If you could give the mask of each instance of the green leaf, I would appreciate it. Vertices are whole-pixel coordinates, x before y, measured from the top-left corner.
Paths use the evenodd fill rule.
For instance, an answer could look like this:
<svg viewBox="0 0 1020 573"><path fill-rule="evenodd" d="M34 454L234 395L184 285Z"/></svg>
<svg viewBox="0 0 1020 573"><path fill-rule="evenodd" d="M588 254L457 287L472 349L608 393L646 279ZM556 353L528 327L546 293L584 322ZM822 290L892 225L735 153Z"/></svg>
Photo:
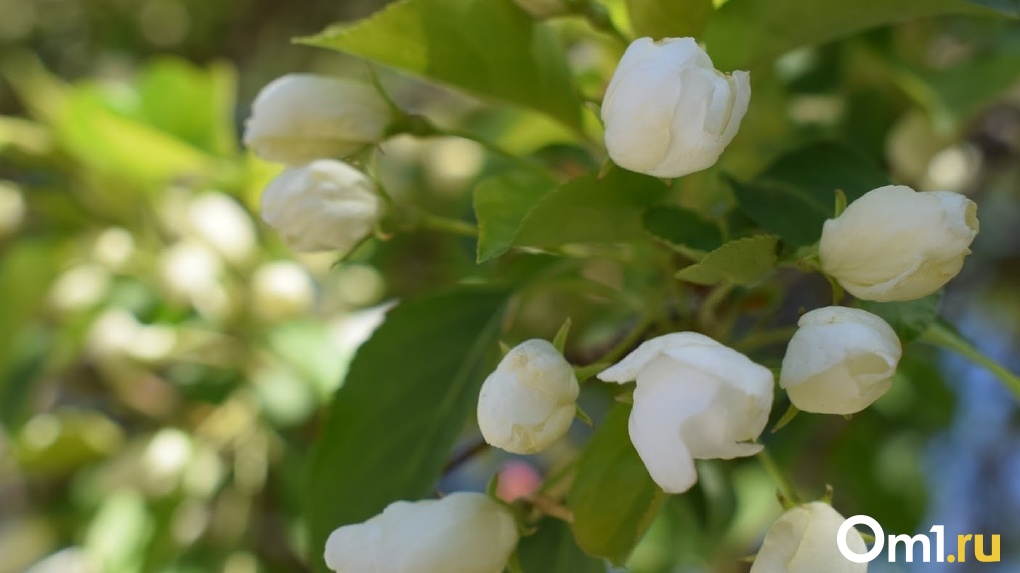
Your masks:
<svg viewBox="0 0 1020 573"><path fill-rule="evenodd" d="M616 168L611 170L601 179L592 174L575 179L556 188L542 198L524 217L514 242L515 246L554 247L569 243L613 243L627 241L644 236L640 218L646 208L662 199L668 192L666 185L659 179Z"/></svg>
<svg viewBox="0 0 1020 573"><path fill-rule="evenodd" d="M474 194L474 206L478 227L477 261L482 262L503 254L512 247L519 230L521 222L538 201L552 190L556 185L554 180L531 171L515 170L486 179L477 185Z"/></svg>
<svg viewBox="0 0 1020 573"><path fill-rule="evenodd" d="M91 83L75 87L67 101L67 105L54 124L60 142L80 161L107 174L143 183L163 183L182 176L204 172L211 167L211 157L188 143L143 122L118 113L111 109L102 88Z"/></svg>
<svg viewBox="0 0 1020 573"><path fill-rule="evenodd" d="M698 251L707 252L717 248L723 244L722 233L717 225L704 219L700 214L694 211L677 207L665 206L656 206L647 210L642 217L642 222L645 229L655 237L674 247L682 247Z"/></svg>
<svg viewBox="0 0 1020 573"><path fill-rule="evenodd" d="M567 498L567 503L574 516L572 527L577 544L589 555L606 558L618 566L623 563L659 513L667 497L651 478L630 441L628 423L631 405L617 404L585 448L579 463L576 479Z"/></svg>
<svg viewBox="0 0 1020 573"><path fill-rule="evenodd" d="M86 166L118 181L125 180L142 184L165 183L172 179L204 172L212 166L212 158L197 148L149 124L139 115L136 94L129 90L120 89L98 82L92 82L69 86L50 74L35 57L14 56L6 62L2 71L6 79L34 118L50 128L55 143L61 146L64 152Z"/></svg>
<svg viewBox="0 0 1020 573"><path fill-rule="evenodd" d="M930 91L930 98L925 103L934 104L934 112L948 115L954 126L967 122L983 109L988 103L993 101L1016 83L1016 70L1020 69L1020 46L1016 46L1014 41L1014 46L997 44L995 50L976 55L965 64L944 69L922 71L918 74L923 83ZM917 86L916 82L911 86Z"/></svg>
<svg viewBox="0 0 1020 573"><path fill-rule="evenodd" d="M842 189L851 202L872 189L889 184L887 176L863 155L851 148L837 142L823 141L809 144L779 157L769 168L752 182L742 183L731 180L735 195L741 209L761 227L780 236L782 240L795 246L807 246L818 241L825 220L833 216L837 189Z"/></svg>
<svg viewBox="0 0 1020 573"><path fill-rule="evenodd" d="M939 304L942 297L942 290L926 297L910 301L880 303L876 302L859 300L856 305L862 309L877 315L889 323L903 343L910 342L923 334L937 318Z"/></svg>
<svg viewBox="0 0 1020 573"><path fill-rule="evenodd" d="M668 37L699 37L707 24L714 11L712 0L627 0L627 8L635 35L639 37L647 36L657 40Z"/></svg>
<svg viewBox="0 0 1020 573"><path fill-rule="evenodd" d="M572 243L613 243L633 240L644 236L641 215L648 206L661 200L668 190L660 180L614 167L601 180L594 174L583 176L551 189L539 196L538 187L528 187L519 176L504 176L482 183L476 191L475 210L480 229L479 262L498 256L512 246L550 248ZM530 202L530 209L523 209Z"/></svg>
<svg viewBox="0 0 1020 573"><path fill-rule="evenodd" d="M582 105L573 84L563 49L549 28L536 23L511 0L399 0L369 18L353 24L334 26L315 36L297 39L300 43L338 50L465 90L476 95L542 112L577 130L582 124Z"/></svg>
<svg viewBox="0 0 1020 573"><path fill-rule="evenodd" d="M959 0L729 0L716 11L706 30L704 39L714 63L720 70L754 69L769 63L784 53L799 47L821 44L842 38L866 29L916 18L956 13L973 14L1017 14L1015 0L982 0L978 2Z"/></svg>
<svg viewBox="0 0 1020 573"><path fill-rule="evenodd" d="M235 131L234 104L236 100L236 73L228 63L216 63L205 69L197 67L182 59L168 57L155 60L146 67L138 81L138 89L141 100L141 114L147 123L196 147L210 153L222 156L236 152L237 148Z"/></svg>
<svg viewBox="0 0 1020 573"><path fill-rule="evenodd" d="M40 337L28 327L43 304L51 283L57 277L62 261L59 247L55 244L41 240L25 240L11 246L0 258L0 290L3 294L5 305L0 315L0 419L10 430L20 422L22 407L29 395L31 383L37 379L35 375L40 368L24 356L26 347L33 347L33 339Z"/></svg>
<svg viewBox="0 0 1020 573"><path fill-rule="evenodd" d="M304 501L311 530L311 551L319 555L330 532L338 526L364 521L383 510L391 501L414 500L429 496L458 437L474 410L480 386L494 357L507 293L482 290L464 290L403 303L389 313L385 322L358 351L345 382L334 398L325 427L316 442ZM318 570L325 571L323 563L318 562Z"/></svg>
<svg viewBox="0 0 1020 573"><path fill-rule="evenodd" d="M776 252L778 237L771 235L757 235L731 241L707 254L701 261L685 268L677 273L677 278L698 284L711 285L723 282L745 285L757 282L774 268L778 260Z"/></svg>
<svg viewBox="0 0 1020 573"><path fill-rule="evenodd" d="M4 153L9 147L21 150L26 153L37 154L42 154L48 151L52 143L50 134L43 126L32 121L13 117L0 116L0 153Z"/></svg>
<svg viewBox="0 0 1020 573"><path fill-rule="evenodd" d="M547 518L538 524L538 531L533 535L522 539L518 547L518 555L521 568L524 573L605 573L606 568L603 562L584 553L577 545L568 525L556 519Z"/></svg>

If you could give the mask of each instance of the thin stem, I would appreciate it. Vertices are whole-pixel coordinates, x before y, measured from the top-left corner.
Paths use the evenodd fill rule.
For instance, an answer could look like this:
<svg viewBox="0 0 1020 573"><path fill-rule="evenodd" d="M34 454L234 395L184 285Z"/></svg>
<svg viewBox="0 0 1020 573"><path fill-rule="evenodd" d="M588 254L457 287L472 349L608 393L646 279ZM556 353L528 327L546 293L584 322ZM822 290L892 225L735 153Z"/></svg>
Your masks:
<svg viewBox="0 0 1020 573"><path fill-rule="evenodd" d="M788 504L797 506L800 502L795 489L792 484L767 450L763 449L757 455L762 466L771 477L776 484L781 497L786 500L784 506Z"/></svg>
<svg viewBox="0 0 1020 573"><path fill-rule="evenodd" d="M383 200L387 207L390 208L395 204L393 197L385 187L379 174L378 163L379 154L382 152L379 146L374 146L368 150L365 162L366 171L375 182L375 187L379 195Z"/></svg>
<svg viewBox="0 0 1020 573"><path fill-rule="evenodd" d="M420 215L419 223L421 227L432 230L470 237L477 237L478 231L476 226L461 220L449 218L431 214L425 213Z"/></svg>
<svg viewBox="0 0 1020 573"><path fill-rule="evenodd" d="M1019 401L1020 399L1020 377L993 359L985 355L968 341L937 322L934 322L922 336L921 340L956 352L975 363L984 367L997 376Z"/></svg>
<svg viewBox="0 0 1020 573"><path fill-rule="evenodd" d="M708 329L714 320L717 309L732 291L736 287L731 283L721 283L712 289L702 303L698 313L698 323L704 329Z"/></svg>
<svg viewBox="0 0 1020 573"><path fill-rule="evenodd" d="M573 523L573 513L559 501L540 492L536 492L523 499L530 504L542 514L558 519L567 523Z"/></svg>

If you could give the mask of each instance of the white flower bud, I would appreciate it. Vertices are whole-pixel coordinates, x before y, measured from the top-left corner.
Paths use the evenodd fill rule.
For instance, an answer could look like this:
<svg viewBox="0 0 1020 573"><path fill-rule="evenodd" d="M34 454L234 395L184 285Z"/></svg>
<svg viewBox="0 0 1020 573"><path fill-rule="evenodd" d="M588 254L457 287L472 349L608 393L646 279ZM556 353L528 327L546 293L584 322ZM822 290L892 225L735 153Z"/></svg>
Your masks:
<svg viewBox="0 0 1020 573"><path fill-rule="evenodd" d="M321 158L348 156L366 146L381 141L394 116L388 104L373 87L354 81L304 74L290 74L279 78L264 87L253 102L252 115L245 126L244 143L257 155L265 159L295 165Z"/></svg>
<svg viewBox="0 0 1020 573"><path fill-rule="evenodd" d="M779 385L786 389L794 406L803 411L818 413L849 415L865 409L888 391L902 352L900 342L894 331L882 318L860 309L832 306L811 311L802 316L798 323L799 328L791 339L784 357Z"/></svg>
<svg viewBox="0 0 1020 573"><path fill-rule="evenodd" d="M600 380L620 383L637 380L628 430L632 441L653 480L668 493L683 493L697 482L694 459L729 459L757 454L763 446L751 442L758 437L766 425L772 404L774 379L771 372L740 353L698 333L682 332L658 337L645 342L617 364L598 375Z"/></svg>
<svg viewBox="0 0 1020 573"><path fill-rule="evenodd" d="M519 538L514 518L504 506L482 494L459 492L440 499L411 502L400 501L392 503L380 514L363 523L339 527L330 536L325 547L325 560L328 567L338 573L499 573L503 572Z"/></svg>
<svg viewBox="0 0 1020 573"><path fill-rule="evenodd" d="M678 177L705 169L715 164L726 146L732 141L746 112L751 94L749 73L741 70L726 75L716 70L709 57L692 38L667 38L656 43L646 37L634 41L625 52L606 91L601 110L608 152L615 163L626 169L659 177Z"/></svg>
<svg viewBox="0 0 1020 573"><path fill-rule="evenodd" d="M544 450L567 432L575 416L579 385L571 366L550 342L533 338L513 348L502 360L494 372L487 378L482 386L477 407L477 416L482 435L487 443L512 453L531 454Z"/></svg>
<svg viewBox="0 0 1020 573"><path fill-rule="evenodd" d="M854 563L842 555L837 544L837 534L845 518L826 503L814 502L793 508L782 515L767 532L762 545L751 568L751 573L867 573L867 563ZM852 527L846 535L848 547L856 553L863 554L867 552L866 544L858 531Z"/></svg>
<svg viewBox="0 0 1020 573"><path fill-rule="evenodd" d="M908 187L891 185L874 189L850 204L838 218L826 221L819 246L819 253L822 269L837 280L848 292L861 299L884 302L913 300L934 293L960 272L966 255L970 253L969 247L979 230L976 204L960 194L945 191L917 192Z"/></svg>
<svg viewBox="0 0 1020 573"><path fill-rule="evenodd" d="M379 216L379 201L374 191L374 184L368 177L348 164L334 160L317 160L306 165L287 169L268 185L261 199L262 216L265 222L277 230L288 245L296 251L338 250L348 252L370 234Z"/></svg>
<svg viewBox="0 0 1020 573"><path fill-rule="evenodd" d="M515 4L524 10L535 19L544 19L560 15L566 14L569 9L566 0L514 0Z"/></svg>

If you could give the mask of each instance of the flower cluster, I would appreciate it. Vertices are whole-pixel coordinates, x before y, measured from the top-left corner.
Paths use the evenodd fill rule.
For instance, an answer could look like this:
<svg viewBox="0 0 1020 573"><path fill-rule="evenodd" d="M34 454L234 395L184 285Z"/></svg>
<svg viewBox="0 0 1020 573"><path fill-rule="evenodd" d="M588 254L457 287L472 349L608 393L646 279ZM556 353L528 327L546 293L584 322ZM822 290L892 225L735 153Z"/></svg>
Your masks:
<svg viewBox="0 0 1020 573"><path fill-rule="evenodd" d="M289 165L267 188L262 199L262 216L294 250L351 249L371 232L381 211L372 179L338 159L383 139L395 120L395 112L376 90L353 82L292 74L269 84L255 101L244 139L257 155ZM698 478L695 460L738 458L758 454L764 447L757 442L770 417L776 380L772 371L730 347L698 332L678 332L649 339L597 376L602 382L634 383L629 437L652 479L667 493L682 493L694 486ZM712 167L736 135L751 98L749 72L720 73L693 38L639 39L628 46L607 88L601 109L607 153L619 167L657 177L676 178ZM904 186L884 186L865 194L824 225L818 249L818 267L857 299L880 302L913 300L934 293L959 273L978 228L975 203L953 192L917 192ZM337 528L326 545L326 563L337 572L451 571L451 562L463 573L499 573L519 540L513 516L504 506L480 494L457 493L435 501L397 502L366 522ZM784 355L778 383L799 411L847 415L866 409L890 389L903 349L894 329L877 315L856 308L831 306L804 313ZM577 414L578 377L558 346L535 338L512 348L483 383L477 404L478 425L485 442L514 454L536 454L564 437ZM835 533L843 518L827 504L816 502L790 509L769 531L751 573L857 572L867 568L834 558ZM553 3L525 2L537 18ZM864 548L857 534L850 543Z"/></svg>
<svg viewBox="0 0 1020 573"><path fill-rule="evenodd" d="M261 210L264 221L278 231L288 246L296 251L351 250L370 234L380 215L379 199L372 180L349 164L335 158L347 157L382 140L395 117L389 104L373 87L356 82L304 74L290 74L277 79L263 88L254 101L251 116L246 125L243 141L254 153L264 159L286 164L287 168L269 184L262 198Z"/></svg>

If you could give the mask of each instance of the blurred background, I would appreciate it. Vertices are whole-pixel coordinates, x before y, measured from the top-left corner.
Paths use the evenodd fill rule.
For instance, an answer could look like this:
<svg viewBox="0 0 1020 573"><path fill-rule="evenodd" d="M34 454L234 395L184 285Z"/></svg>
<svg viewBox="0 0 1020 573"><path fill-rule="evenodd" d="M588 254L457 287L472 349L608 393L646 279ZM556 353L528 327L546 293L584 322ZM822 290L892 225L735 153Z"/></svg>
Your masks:
<svg viewBox="0 0 1020 573"><path fill-rule="evenodd" d="M257 89L282 73L308 71L366 77L366 65L338 54L292 45L289 38L319 31L332 22L362 18L382 6L376 1L176 0L0 0L0 573L289 572L309 570L300 507L304 462L327 404L355 351L395 299L497 272L474 264L474 241L420 230L370 242L339 263L336 254L294 256L257 218L258 193L280 168L251 157L238 145L241 126ZM741 179L752 175L783 149L819 136L837 137L857 146L906 185L963 192L979 203L982 229L963 274L948 287L941 311L982 349L1016 372L1020 367L1020 32L1014 21L955 17L906 22L832 44L789 53L770 69L756 70L752 109L721 167ZM830 482L842 513L872 515L891 533L922 532L943 523L948 533L1001 533L1003 564L872 565L873 571L1016 571L1020 554L1020 422L1014 398L983 368L916 343L909 349L893 392L849 424L839 417L803 416L766 442L804 490L820 497ZM778 510L770 480L753 462L703 465L700 487L671 501L633 557L629 570L645 573L747 570L735 557L751 554ZM470 187L506 160L463 138L399 139L385 143L374 167L389 193L443 216L470 218ZM526 298L509 339L552 332L570 315L577 333L568 357L585 364L633 311L601 293L659 279L633 276L617 259L590 254L577 262L576 279ZM382 70L380 79L400 103L444 123L479 133L507 151L549 157L565 174L592 167L547 124ZM453 468L443 487L482 487L493 470L507 467L506 496L525 491L577 448L570 440L542 457L523 460L487 452ZM584 95L598 98L623 48L577 20L556 21ZM808 305L819 285L790 277L788 299L766 302L763 312ZM721 182L695 182L726 194Z"/></svg>

